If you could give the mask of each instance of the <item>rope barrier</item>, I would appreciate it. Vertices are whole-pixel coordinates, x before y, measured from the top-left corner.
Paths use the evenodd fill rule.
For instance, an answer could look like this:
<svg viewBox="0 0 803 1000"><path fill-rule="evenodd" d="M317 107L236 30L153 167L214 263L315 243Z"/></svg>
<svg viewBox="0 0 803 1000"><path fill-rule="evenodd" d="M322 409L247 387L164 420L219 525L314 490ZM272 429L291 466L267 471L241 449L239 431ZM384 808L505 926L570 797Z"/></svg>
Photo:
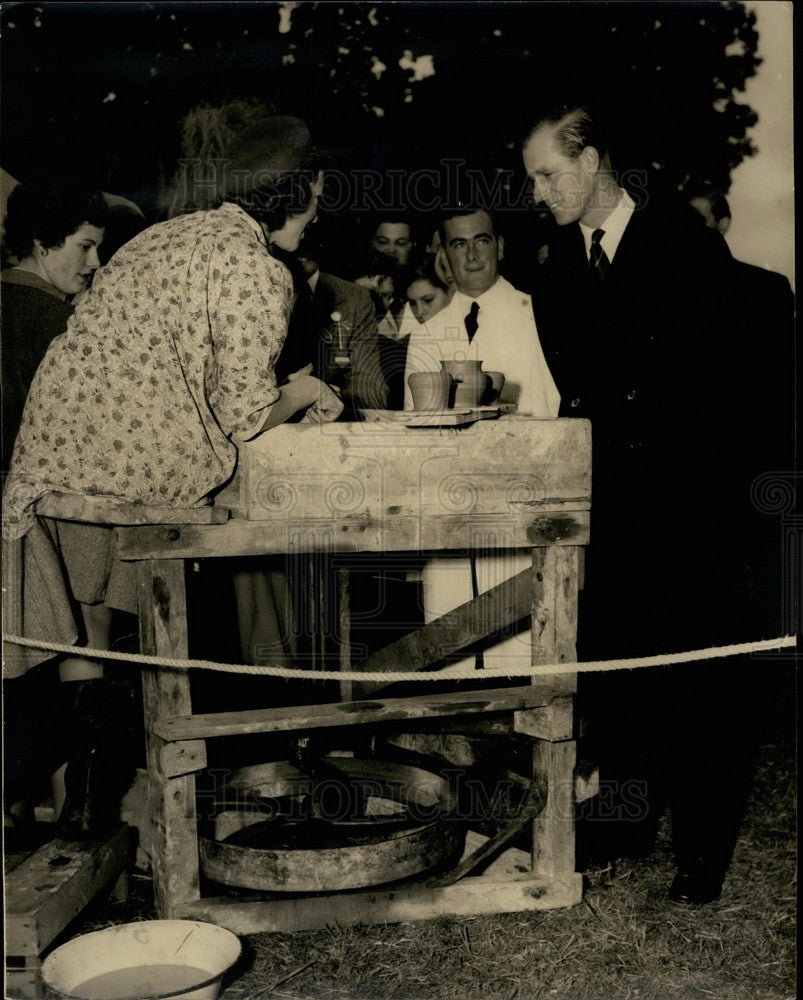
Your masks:
<svg viewBox="0 0 803 1000"><path fill-rule="evenodd" d="M131 662L149 666L183 669L207 669L223 672L270 676L291 679L378 682L435 681L497 677L506 678L643 668L676 664L796 647L797 641L794 635L746 643L634 658L508 667L493 667L478 671L471 665L457 665L427 672L412 671L315 670L274 665L229 664L205 660L173 658L95 649L65 644L28 639L20 636L2 634L3 642L95 659Z"/></svg>

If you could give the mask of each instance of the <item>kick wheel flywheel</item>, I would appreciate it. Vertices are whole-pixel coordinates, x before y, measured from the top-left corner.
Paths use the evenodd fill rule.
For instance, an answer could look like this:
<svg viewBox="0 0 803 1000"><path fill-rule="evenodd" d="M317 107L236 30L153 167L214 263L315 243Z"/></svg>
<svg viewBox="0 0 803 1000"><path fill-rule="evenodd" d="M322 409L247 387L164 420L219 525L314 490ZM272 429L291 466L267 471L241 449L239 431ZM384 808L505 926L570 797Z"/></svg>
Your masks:
<svg viewBox="0 0 803 1000"><path fill-rule="evenodd" d="M255 765L235 771L226 783L216 805L211 835L199 837L202 874L220 883L244 888L280 892L336 891L383 884L420 874L460 855L465 839L465 826L456 818L457 794L443 777L420 768L382 760L332 756L320 758L309 772L285 761Z"/></svg>

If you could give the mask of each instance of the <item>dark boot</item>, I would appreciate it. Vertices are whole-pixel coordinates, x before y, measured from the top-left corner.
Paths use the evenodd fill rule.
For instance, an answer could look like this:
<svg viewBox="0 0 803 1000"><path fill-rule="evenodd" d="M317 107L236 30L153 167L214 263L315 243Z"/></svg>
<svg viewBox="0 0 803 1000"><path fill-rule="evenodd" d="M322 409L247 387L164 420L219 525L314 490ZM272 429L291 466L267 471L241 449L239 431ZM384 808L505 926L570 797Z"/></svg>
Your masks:
<svg viewBox="0 0 803 1000"><path fill-rule="evenodd" d="M726 871L721 862L713 863L703 858L698 858L679 869L670 888L670 899L676 902L699 905L710 903L720 898Z"/></svg>
<svg viewBox="0 0 803 1000"><path fill-rule="evenodd" d="M99 837L111 832L119 822L120 800L133 779L134 763L135 700L131 686L125 682L98 679L71 683L76 689L72 711L73 742L65 776L66 799L56 825L58 835L65 840L84 840Z"/></svg>

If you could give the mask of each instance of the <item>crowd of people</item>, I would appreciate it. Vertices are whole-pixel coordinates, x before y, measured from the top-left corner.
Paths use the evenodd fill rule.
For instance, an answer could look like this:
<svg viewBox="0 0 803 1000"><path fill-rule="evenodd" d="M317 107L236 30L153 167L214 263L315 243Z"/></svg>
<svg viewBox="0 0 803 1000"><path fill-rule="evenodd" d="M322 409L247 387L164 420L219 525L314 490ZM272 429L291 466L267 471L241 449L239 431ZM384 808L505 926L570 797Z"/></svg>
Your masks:
<svg viewBox="0 0 803 1000"><path fill-rule="evenodd" d="M50 491L109 497L156 507L205 505L234 472L238 446L286 421L360 420L362 410L412 408L408 377L454 358L479 360L506 375L501 400L530 417L587 417L593 433L593 524L579 619L580 659L651 654L780 635L779 555L771 528L750 501L750 484L762 471L793 468L792 297L787 281L732 259L713 192L681 194L671 203L622 188L600 119L586 104L567 102L531 116L522 129L522 163L550 222L506 272L505 243L495 206L469 192L423 235L414 214L374 214L350 260L335 261L314 226L324 178L314 165L307 126L294 118L274 117L253 123L233 139L213 205L145 228L99 267L106 217L102 194L62 180L25 179L9 201L4 237L14 265L3 272L3 369L4 557L23 635L77 644L76 654L58 661L60 680L74 687L68 715L106 720L87 727L68 768L61 828L73 836L94 828L86 798L97 742L109 727L102 705L110 690L99 663L80 655L81 645L106 650L113 640L113 611L136 612L131 569L112 555L111 529L38 517L35 504ZM591 857L648 848L661 800L671 803L678 874L671 892L678 901L705 902L719 895L733 846L749 763L744 680L750 661L580 681L579 700L609 788L604 814L580 816L581 844ZM6 658L7 688L54 669L47 652L9 647ZM258 572L241 569L234 574L240 608L255 606ZM649 806L632 816L632 782L647 790ZM272 601L275 629L287 631L280 600ZM6 806L25 797L12 782Z"/></svg>

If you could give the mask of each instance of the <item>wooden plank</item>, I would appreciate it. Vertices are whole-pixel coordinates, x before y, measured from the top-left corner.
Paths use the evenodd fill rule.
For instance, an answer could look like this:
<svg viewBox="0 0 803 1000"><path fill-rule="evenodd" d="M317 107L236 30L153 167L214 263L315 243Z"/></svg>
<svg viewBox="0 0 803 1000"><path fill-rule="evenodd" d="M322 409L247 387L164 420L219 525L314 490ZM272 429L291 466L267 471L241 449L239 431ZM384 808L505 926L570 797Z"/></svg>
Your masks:
<svg viewBox="0 0 803 1000"><path fill-rule="evenodd" d="M160 918L171 917L177 904L200 898L194 774L169 777L161 772L161 765L165 742L155 731L161 718L192 711L188 671L179 669L143 668L142 676L151 823L152 866L156 907ZM178 658L187 657L187 618L183 563L174 561L142 562L138 569L140 642L143 653Z"/></svg>
<svg viewBox="0 0 803 1000"><path fill-rule="evenodd" d="M45 495L36 505L37 515L63 520L112 525L177 524L223 524L229 519L230 511L226 506L210 505L188 508L157 507L123 501L115 498L53 492Z"/></svg>
<svg viewBox="0 0 803 1000"><path fill-rule="evenodd" d="M527 685L518 687L452 692L433 695L270 709L257 709L211 714L163 716L152 723L153 733L168 741L271 732L289 732L308 729L366 724L375 725L389 721L429 719L448 716L496 712L510 712L546 703L555 693L548 689Z"/></svg>
<svg viewBox="0 0 803 1000"><path fill-rule="evenodd" d="M112 836L100 842L77 843L55 840L43 846L5 877L6 954L13 956L39 956L53 940L95 896L127 866L130 860L131 832L128 826L121 826Z"/></svg>
<svg viewBox="0 0 803 1000"><path fill-rule="evenodd" d="M285 933L323 928L334 925L347 926L412 921L443 917L468 916L496 913L545 910L576 905L582 899L582 875L575 874L559 880L536 878L530 875L503 879L488 877L465 878L455 885L437 888L406 887L275 901L234 902L224 899L208 898L180 907L176 915L182 918L202 920L220 925L239 935L267 932Z"/></svg>
<svg viewBox="0 0 803 1000"><path fill-rule="evenodd" d="M49 1000L40 972L40 966L9 967L10 958L6 958L6 991L5 996L11 1000Z"/></svg>
<svg viewBox="0 0 803 1000"><path fill-rule="evenodd" d="M207 766L206 744L204 740L199 739L165 744L161 749L159 763L160 773L165 777L176 777L201 770Z"/></svg>
<svg viewBox="0 0 803 1000"><path fill-rule="evenodd" d="M512 716L507 715L489 717L473 716L462 719L442 719L437 722L437 734L457 734L467 737L498 736L510 736L513 732ZM427 731L423 726L420 731Z"/></svg>
<svg viewBox="0 0 803 1000"><path fill-rule="evenodd" d="M156 526L119 527L116 532L116 554L123 559L191 559L325 551L334 553L383 552L432 552L531 548L535 546L575 546L588 544L590 518L587 504L579 503L571 509L557 508L534 513L528 506L512 504L503 514L430 516L425 514L403 517L395 513L376 516L371 514L302 520L282 524L234 519L223 525L162 527Z"/></svg>
<svg viewBox="0 0 803 1000"><path fill-rule="evenodd" d="M488 768L492 768L497 781L501 784L507 783L510 788L517 786L526 789L531 789L531 745L526 748L530 753L530 760L517 763L516 758L525 758L520 748L520 743L505 745L505 758L511 760L511 767L518 767L527 774L499 766L500 745L498 741L478 741L472 738L447 734L425 733L417 732L395 733L377 742L377 753L403 751L410 763L442 773L441 768L447 768L453 780L459 781L468 776L468 769L479 768L481 773L486 773Z"/></svg>
<svg viewBox="0 0 803 1000"><path fill-rule="evenodd" d="M505 850L483 870L483 877L495 876L494 881L501 881L512 876L530 873L531 861L530 854L518 848L510 847ZM468 856L483 844L487 842L490 838L475 831L467 830L464 856Z"/></svg>
<svg viewBox="0 0 803 1000"><path fill-rule="evenodd" d="M543 706L514 713L514 731L520 734L551 741L572 739L574 727L574 709L572 697L555 697L549 705Z"/></svg>
<svg viewBox="0 0 803 1000"><path fill-rule="evenodd" d="M356 516L370 512L376 517L506 512L514 500L532 503L590 497L590 425L584 420L542 420L519 416L478 423L454 432L420 428L413 430L375 422L323 425L285 424L242 445L234 480L217 499L235 508L237 517L286 523L349 514Z"/></svg>
<svg viewBox="0 0 803 1000"><path fill-rule="evenodd" d="M463 768L475 767L489 755L489 747L493 747L493 752L497 754L499 745L498 741L481 740L459 733L420 731L417 727L415 731L395 732L382 734L382 745L397 748L424 758L435 760L440 763ZM443 720L438 720L439 728ZM507 733L508 740L512 734Z"/></svg>
<svg viewBox="0 0 803 1000"><path fill-rule="evenodd" d="M366 659L353 665L353 669L367 671L420 670L434 665L451 655L530 615L531 606L532 572L529 568L374 653ZM359 683L359 697L373 696L388 686L381 682Z"/></svg>

